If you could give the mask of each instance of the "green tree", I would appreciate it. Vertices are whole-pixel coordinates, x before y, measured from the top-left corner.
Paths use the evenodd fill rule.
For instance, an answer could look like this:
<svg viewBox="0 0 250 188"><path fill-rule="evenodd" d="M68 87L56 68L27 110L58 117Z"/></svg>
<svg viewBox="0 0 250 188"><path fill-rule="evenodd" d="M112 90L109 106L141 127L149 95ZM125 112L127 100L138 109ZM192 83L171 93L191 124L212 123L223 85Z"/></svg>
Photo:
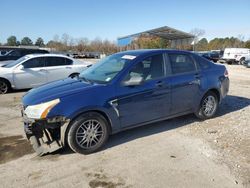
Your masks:
<svg viewBox="0 0 250 188"><path fill-rule="evenodd" d="M139 37L135 42L134 40L134 44L131 44L136 46L136 48L143 49L150 49L165 48L169 48L170 44L168 40L162 38L157 36L143 36Z"/></svg>
<svg viewBox="0 0 250 188"><path fill-rule="evenodd" d="M196 50L200 51L204 51L208 50L208 40L206 38L202 38L201 41L200 39L196 45Z"/></svg>
<svg viewBox="0 0 250 188"><path fill-rule="evenodd" d="M16 46L17 44L17 40L16 36L11 36L7 38L7 45L10 46Z"/></svg>
<svg viewBox="0 0 250 188"><path fill-rule="evenodd" d="M245 42L245 48L250 48L250 40L249 40Z"/></svg>
<svg viewBox="0 0 250 188"><path fill-rule="evenodd" d="M33 44L32 40L28 37L24 37L21 41L21 45L33 45Z"/></svg>
<svg viewBox="0 0 250 188"><path fill-rule="evenodd" d="M35 43L35 45L41 47L45 46L44 41L40 36L39 39L38 37Z"/></svg>

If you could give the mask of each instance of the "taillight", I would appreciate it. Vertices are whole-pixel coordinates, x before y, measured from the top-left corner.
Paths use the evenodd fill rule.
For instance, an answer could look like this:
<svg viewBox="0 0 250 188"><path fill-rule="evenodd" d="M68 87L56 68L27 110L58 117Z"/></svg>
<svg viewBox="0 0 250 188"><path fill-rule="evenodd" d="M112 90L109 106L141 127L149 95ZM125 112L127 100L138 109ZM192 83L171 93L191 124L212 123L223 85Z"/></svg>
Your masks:
<svg viewBox="0 0 250 188"><path fill-rule="evenodd" d="M227 70L228 69L225 69L224 76L227 77L229 76L229 74Z"/></svg>

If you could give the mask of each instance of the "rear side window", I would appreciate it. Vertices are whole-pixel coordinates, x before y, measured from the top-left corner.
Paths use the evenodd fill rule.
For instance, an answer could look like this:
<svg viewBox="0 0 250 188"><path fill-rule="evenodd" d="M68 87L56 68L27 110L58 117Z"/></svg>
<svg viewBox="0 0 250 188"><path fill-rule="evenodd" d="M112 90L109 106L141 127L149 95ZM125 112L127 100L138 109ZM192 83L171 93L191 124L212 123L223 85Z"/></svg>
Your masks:
<svg viewBox="0 0 250 188"><path fill-rule="evenodd" d="M67 58L59 57L47 57L46 60L46 66L61 66L72 65L73 63L73 61Z"/></svg>
<svg viewBox="0 0 250 188"><path fill-rule="evenodd" d="M204 69L209 69L212 63L213 62L211 62L208 60L204 58L194 55L192 56L195 58L196 62L198 62L201 68Z"/></svg>
<svg viewBox="0 0 250 188"><path fill-rule="evenodd" d="M194 62L192 58L188 55L184 54L169 54L170 64L171 62L172 73L175 74L186 73L196 71L196 67Z"/></svg>
<svg viewBox="0 0 250 188"><path fill-rule="evenodd" d="M21 56L21 55L20 51L16 50L15 50L11 52L7 55L10 56Z"/></svg>
<svg viewBox="0 0 250 188"><path fill-rule="evenodd" d="M29 60L28 60L22 64L24 68L35 68L44 67L44 58L40 57L36 58L33 58Z"/></svg>

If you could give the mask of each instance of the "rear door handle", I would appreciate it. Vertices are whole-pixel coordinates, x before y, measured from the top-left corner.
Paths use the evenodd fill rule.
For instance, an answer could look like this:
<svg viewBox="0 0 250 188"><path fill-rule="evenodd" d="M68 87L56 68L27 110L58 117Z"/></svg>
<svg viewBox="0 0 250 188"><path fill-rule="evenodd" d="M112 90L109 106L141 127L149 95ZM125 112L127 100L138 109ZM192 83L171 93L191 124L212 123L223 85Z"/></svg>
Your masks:
<svg viewBox="0 0 250 188"><path fill-rule="evenodd" d="M46 69L41 69L38 71L45 72L46 72Z"/></svg>
<svg viewBox="0 0 250 188"><path fill-rule="evenodd" d="M66 67L66 69L71 69L73 67Z"/></svg>
<svg viewBox="0 0 250 188"><path fill-rule="evenodd" d="M164 85L163 81L158 81L155 85L158 87L162 87Z"/></svg>
<svg viewBox="0 0 250 188"><path fill-rule="evenodd" d="M195 78L198 79L202 77L198 72L196 75L195 73Z"/></svg>

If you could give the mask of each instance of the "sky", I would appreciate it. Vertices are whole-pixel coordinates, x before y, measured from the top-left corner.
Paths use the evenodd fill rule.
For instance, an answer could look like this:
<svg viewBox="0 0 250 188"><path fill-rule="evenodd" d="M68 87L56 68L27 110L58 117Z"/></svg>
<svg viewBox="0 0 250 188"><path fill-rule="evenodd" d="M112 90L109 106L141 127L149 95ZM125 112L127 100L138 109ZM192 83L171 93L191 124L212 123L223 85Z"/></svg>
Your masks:
<svg viewBox="0 0 250 188"><path fill-rule="evenodd" d="M164 0L38 0L1 0L0 7L0 42L4 44L9 36L15 35L19 41L24 37L28 35L34 42L38 37L42 37L46 43L57 35L61 36L65 33L74 38L87 38L91 40L96 38L105 39L116 41L117 37L124 36L159 27L167 26L187 32L190 32L192 29L197 28L205 30L204 37L210 40L216 37L236 37L243 35L245 40L250 39L250 0L170 0L172 1Z"/></svg>

